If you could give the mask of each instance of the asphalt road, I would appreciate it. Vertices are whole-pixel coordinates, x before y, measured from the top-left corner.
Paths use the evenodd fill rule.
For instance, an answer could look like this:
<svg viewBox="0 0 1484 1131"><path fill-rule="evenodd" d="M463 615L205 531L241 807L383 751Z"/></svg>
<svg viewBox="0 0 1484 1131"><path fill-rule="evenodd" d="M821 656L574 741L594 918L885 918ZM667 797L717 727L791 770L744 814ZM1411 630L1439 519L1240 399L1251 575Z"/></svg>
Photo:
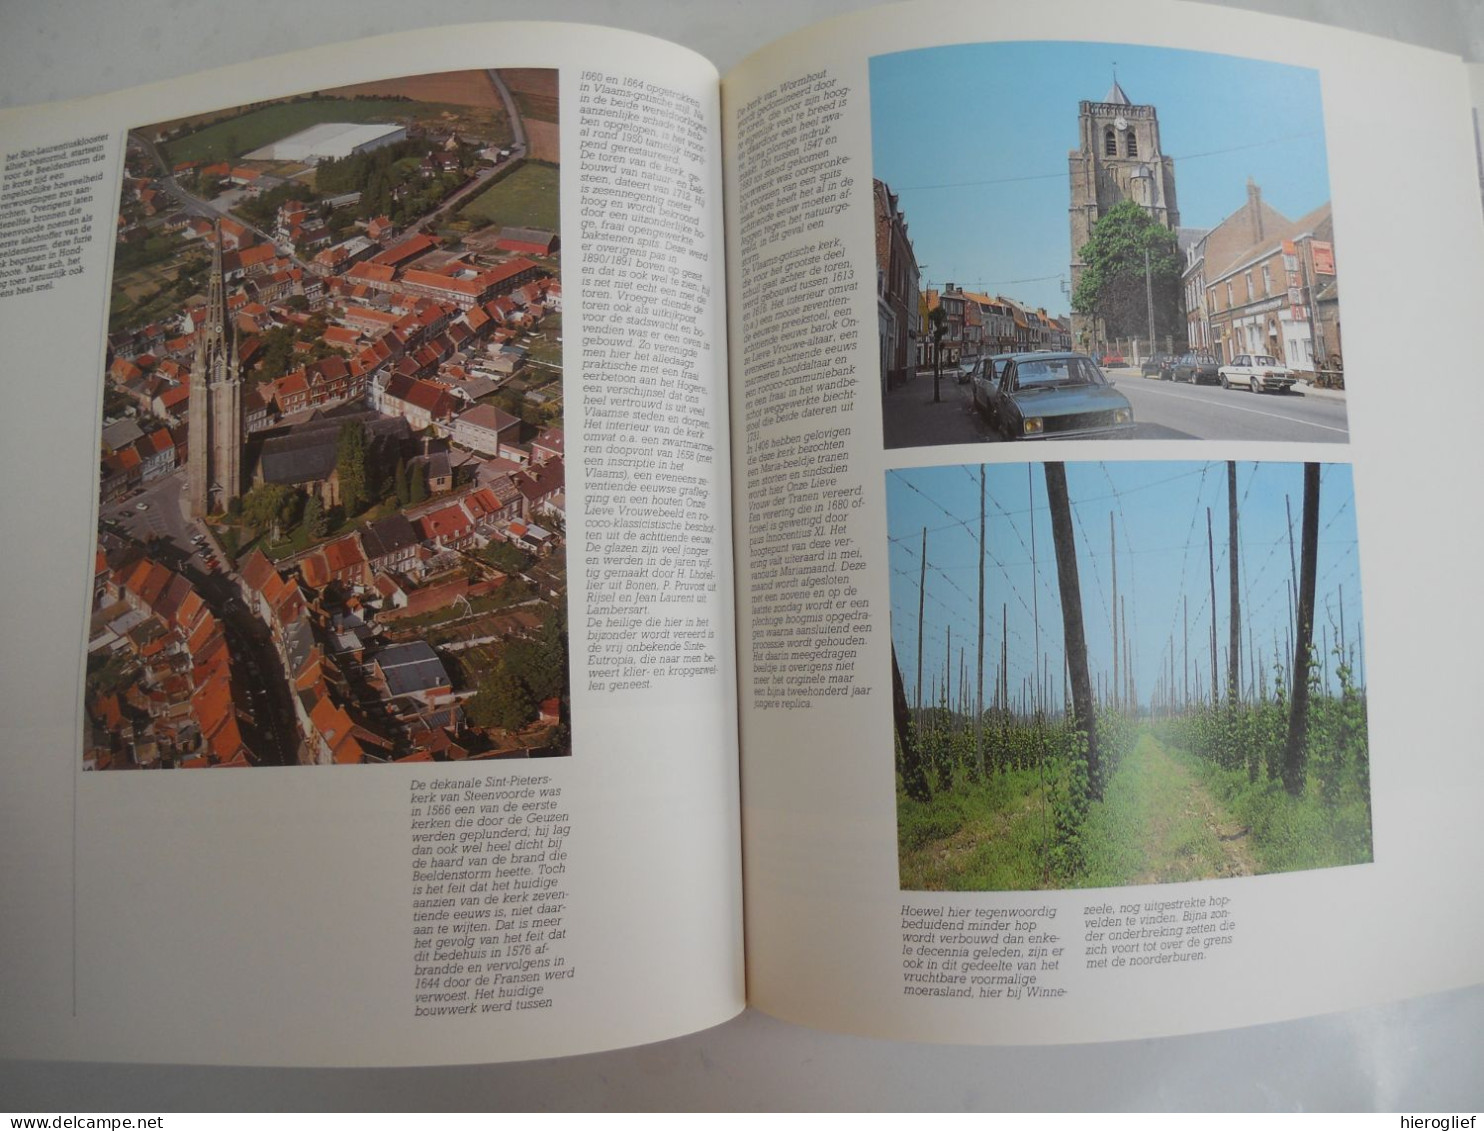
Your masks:
<svg viewBox="0 0 1484 1131"><path fill-rule="evenodd" d="M1343 394L1296 390L1287 394L1255 394L1242 390L1164 382L1139 376L1137 371L1112 371L1108 376L1133 406L1136 426L1121 439L1243 440L1342 443L1348 440L1346 408ZM888 449L1002 441L973 410L970 386L957 384L952 374L941 378L939 403L933 401L933 379L927 374L885 394L883 419L884 443Z"/></svg>
<svg viewBox="0 0 1484 1131"><path fill-rule="evenodd" d="M1116 371L1110 375L1116 387L1132 403L1136 423L1135 438L1212 439L1305 442L1347 442L1348 435L1346 404L1342 396L1298 389L1285 394L1255 394L1243 389L1165 382Z"/></svg>

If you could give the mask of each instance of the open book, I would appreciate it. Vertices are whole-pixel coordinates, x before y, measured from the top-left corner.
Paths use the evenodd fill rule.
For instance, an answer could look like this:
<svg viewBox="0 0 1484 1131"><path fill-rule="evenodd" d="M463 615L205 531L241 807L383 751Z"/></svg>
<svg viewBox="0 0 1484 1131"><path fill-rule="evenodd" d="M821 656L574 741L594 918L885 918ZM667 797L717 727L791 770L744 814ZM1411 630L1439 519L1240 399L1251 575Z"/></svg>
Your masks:
<svg viewBox="0 0 1484 1131"><path fill-rule="evenodd" d="M0 335L14 400L3 424L11 527L6 578L4 901L6 1055L248 1064L429 1064L557 1056L660 1039L721 1022L749 1004L798 1023L899 1039L1036 1044L1162 1035L1294 1017L1478 982L1481 852L1469 803L1481 776L1468 709L1476 634L1473 420L1484 403L1469 374L1464 335L1411 329L1466 326L1484 288L1484 244L1464 70L1457 60L1335 31L1212 8L985 10L949 35L920 8L886 9L781 40L722 79L703 58L652 39L585 26L497 25L401 34L0 117Z"/></svg>

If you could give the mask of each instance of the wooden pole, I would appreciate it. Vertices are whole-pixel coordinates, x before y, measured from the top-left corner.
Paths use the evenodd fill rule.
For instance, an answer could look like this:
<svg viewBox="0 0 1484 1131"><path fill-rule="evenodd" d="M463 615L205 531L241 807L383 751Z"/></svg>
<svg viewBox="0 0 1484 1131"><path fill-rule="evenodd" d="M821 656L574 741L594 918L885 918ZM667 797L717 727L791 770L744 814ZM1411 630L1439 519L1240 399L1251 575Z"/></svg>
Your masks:
<svg viewBox="0 0 1484 1131"><path fill-rule="evenodd" d="M1087 735L1089 793L1095 799L1101 799L1102 791L1096 718L1087 663L1087 649L1082 617L1082 605L1072 518L1064 465L1047 462L1044 466L1060 592L1064 635L1077 727Z"/></svg>

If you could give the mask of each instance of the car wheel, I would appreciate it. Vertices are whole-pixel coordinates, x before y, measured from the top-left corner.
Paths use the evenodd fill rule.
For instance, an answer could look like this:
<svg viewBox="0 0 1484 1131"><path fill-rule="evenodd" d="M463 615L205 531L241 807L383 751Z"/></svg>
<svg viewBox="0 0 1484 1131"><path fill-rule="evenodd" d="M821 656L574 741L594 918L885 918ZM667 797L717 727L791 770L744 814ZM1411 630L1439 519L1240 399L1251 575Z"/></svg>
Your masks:
<svg viewBox="0 0 1484 1131"><path fill-rule="evenodd" d="M1248 390L1255 394L1264 391L1258 379L1254 377L1249 381Z"/></svg>

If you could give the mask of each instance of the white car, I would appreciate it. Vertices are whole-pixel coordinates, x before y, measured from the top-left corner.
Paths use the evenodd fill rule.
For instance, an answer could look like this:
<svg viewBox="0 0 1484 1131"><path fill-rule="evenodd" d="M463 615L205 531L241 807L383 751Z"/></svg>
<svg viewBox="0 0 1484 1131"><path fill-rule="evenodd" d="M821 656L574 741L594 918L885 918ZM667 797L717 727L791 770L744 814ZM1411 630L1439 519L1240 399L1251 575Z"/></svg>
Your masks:
<svg viewBox="0 0 1484 1131"><path fill-rule="evenodd" d="M1285 393L1295 384L1296 378L1280 361L1270 355L1244 354L1234 358L1231 364L1220 367L1218 374L1221 387L1228 389L1238 385L1254 392L1275 391Z"/></svg>

